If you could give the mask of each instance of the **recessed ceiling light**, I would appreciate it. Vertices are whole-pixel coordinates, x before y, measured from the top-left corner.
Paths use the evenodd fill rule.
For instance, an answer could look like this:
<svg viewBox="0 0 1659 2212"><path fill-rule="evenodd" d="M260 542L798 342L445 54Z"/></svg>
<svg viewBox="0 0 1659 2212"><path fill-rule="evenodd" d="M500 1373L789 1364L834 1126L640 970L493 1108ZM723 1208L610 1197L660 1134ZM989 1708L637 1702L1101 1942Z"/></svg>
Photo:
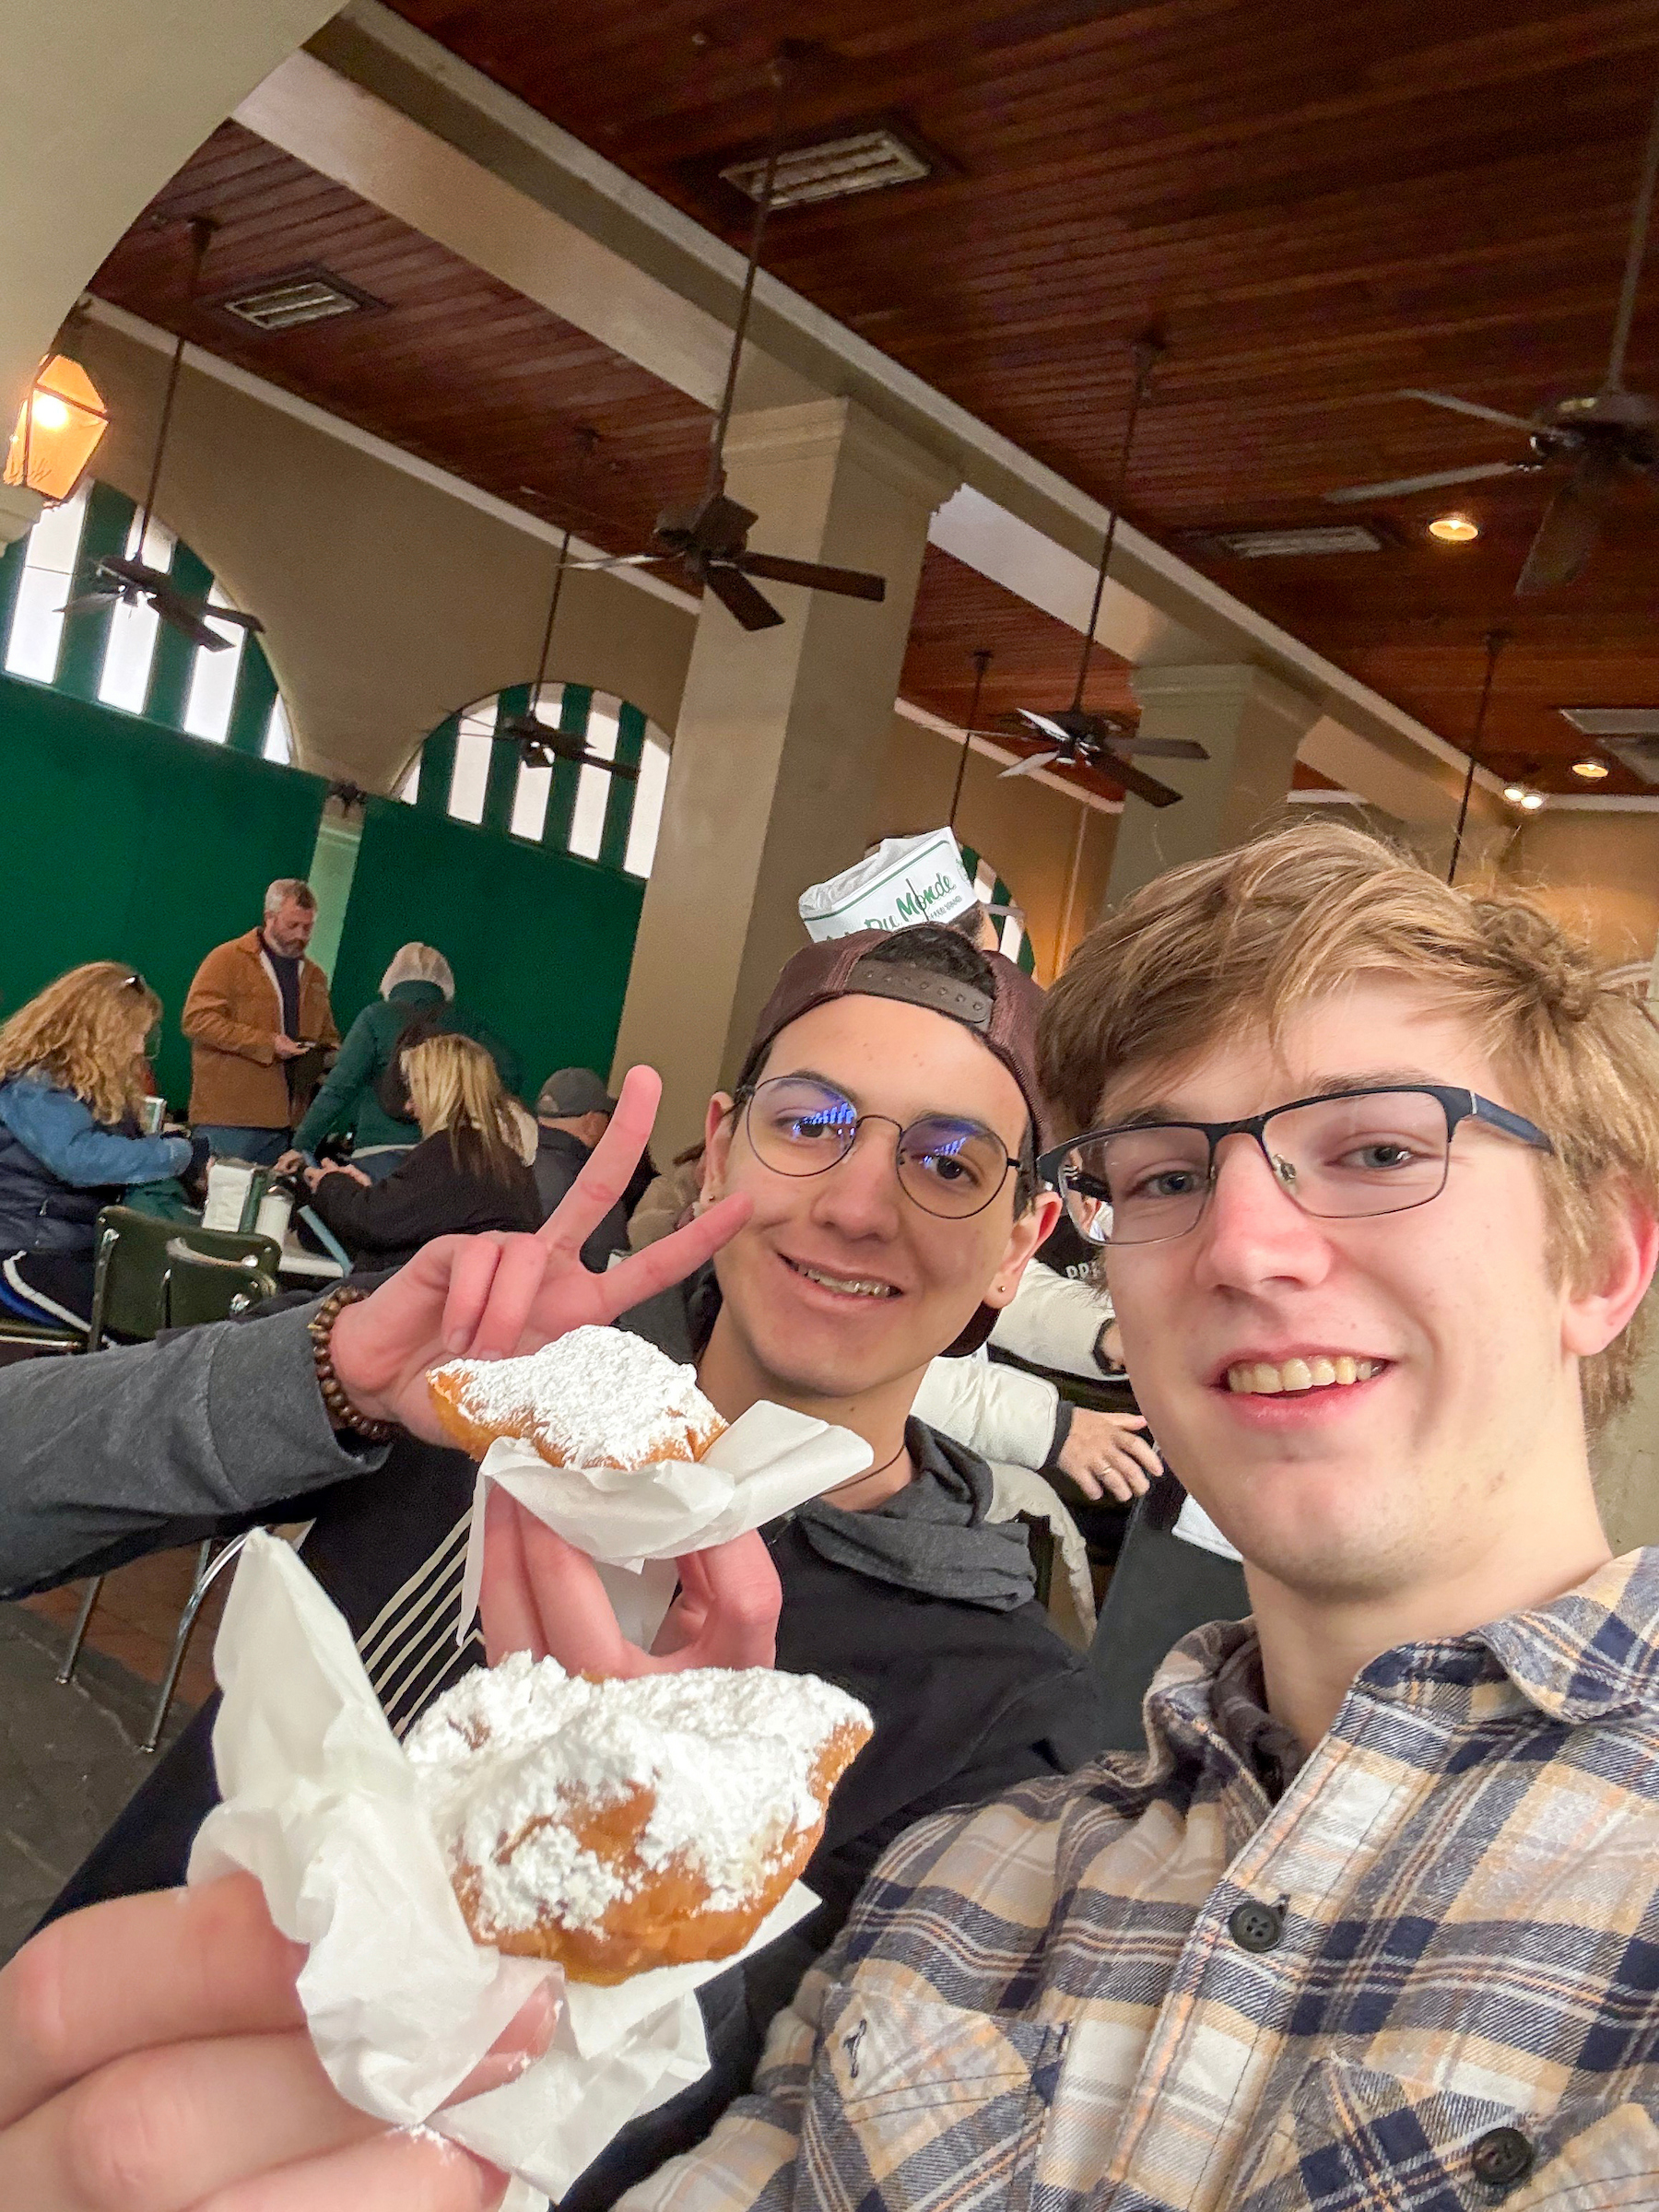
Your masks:
<svg viewBox="0 0 1659 2212"><path fill-rule="evenodd" d="M1572 763L1572 773L1587 781L1598 781L1606 778L1610 772L1606 762L1593 756L1587 756Z"/></svg>
<svg viewBox="0 0 1659 2212"><path fill-rule="evenodd" d="M1475 541L1480 535L1480 526L1472 516L1463 512L1453 512L1434 517L1428 524L1429 534L1441 542L1451 544L1464 544Z"/></svg>
<svg viewBox="0 0 1659 2212"><path fill-rule="evenodd" d="M1503 786L1502 797L1512 805L1520 805L1525 795L1525 787L1512 782Z"/></svg>
<svg viewBox="0 0 1659 2212"><path fill-rule="evenodd" d="M1519 801L1523 811L1534 812L1542 808L1544 805L1544 794L1535 790L1527 790Z"/></svg>
<svg viewBox="0 0 1659 2212"><path fill-rule="evenodd" d="M783 207L831 200L921 180L931 173L933 164L888 127L881 126L786 150L778 155L771 206ZM763 158L745 160L721 171L721 177L752 199L759 199L767 164Z"/></svg>

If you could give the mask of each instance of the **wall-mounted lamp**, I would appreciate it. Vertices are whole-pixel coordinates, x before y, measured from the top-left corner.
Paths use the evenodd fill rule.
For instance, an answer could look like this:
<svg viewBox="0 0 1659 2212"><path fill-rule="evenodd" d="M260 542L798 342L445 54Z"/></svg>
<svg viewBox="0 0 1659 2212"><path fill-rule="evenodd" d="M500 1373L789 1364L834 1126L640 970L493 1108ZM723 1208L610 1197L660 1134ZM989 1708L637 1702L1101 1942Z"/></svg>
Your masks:
<svg viewBox="0 0 1659 2212"><path fill-rule="evenodd" d="M0 482L34 490L49 504L60 503L73 493L108 427L108 418L102 398L86 370L67 355L53 355L39 371L12 433Z"/></svg>

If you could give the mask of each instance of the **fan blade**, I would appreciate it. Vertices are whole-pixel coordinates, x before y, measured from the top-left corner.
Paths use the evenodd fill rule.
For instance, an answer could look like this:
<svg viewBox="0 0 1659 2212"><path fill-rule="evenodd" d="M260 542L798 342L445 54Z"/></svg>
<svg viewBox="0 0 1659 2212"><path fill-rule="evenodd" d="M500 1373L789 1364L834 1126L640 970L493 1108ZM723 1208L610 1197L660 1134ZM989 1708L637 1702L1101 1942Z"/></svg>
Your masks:
<svg viewBox="0 0 1659 2212"><path fill-rule="evenodd" d="M153 609L160 620L205 651L223 651L229 648L230 641L209 629L202 619L200 606L171 592L156 590L147 594Z"/></svg>
<svg viewBox="0 0 1659 2212"><path fill-rule="evenodd" d="M1073 741L1071 735L1059 723L1048 716L1032 710L1020 709L1017 711L1018 716L1046 736L1057 742L1062 748L1069 747Z"/></svg>
<svg viewBox="0 0 1659 2212"><path fill-rule="evenodd" d="M1135 768L1123 757L1108 749L1092 764L1100 773L1152 806L1160 808L1178 803L1182 795L1166 784Z"/></svg>
<svg viewBox="0 0 1659 2212"><path fill-rule="evenodd" d="M256 616L208 602L204 604L201 610L205 620L229 623L252 633L263 633L265 626Z"/></svg>
<svg viewBox="0 0 1659 2212"><path fill-rule="evenodd" d="M1408 387L1400 389L1397 395L1413 398L1478 419L1490 421L1531 433L1539 427L1536 422L1483 404L1424 389Z"/></svg>
<svg viewBox="0 0 1659 2212"><path fill-rule="evenodd" d="M75 596L56 611L67 618L91 611L106 610L121 597L119 590L113 587L93 587Z"/></svg>
<svg viewBox="0 0 1659 2212"><path fill-rule="evenodd" d="M1114 754L1141 756L1154 758L1205 760L1209 758L1206 748L1196 741L1173 739L1142 739L1131 735L1109 740L1110 747Z"/></svg>
<svg viewBox="0 0 1659 2212"><path fill-rule="evenodd" d="M1602 512L1618 469L1618 455L1603 447L1586 452L1547 507L1515 587L1517 596L1530 596L1573 582L1583 572L1599 539Z"/></svg>
<svg viewBox="0 0 1659 2212"><path fill-rule="evenodd" d="M754 632L782 624L783 618L742 573L727 564L710 564L703 572L708 586L746 631Z"/></svg>
<svg viewBox="0 0 1659 2212"><path fill-rule="evenodd" d="M1406 496L1413 493L1495 478L1512 473L1526 473L1530 465L1519 463L1494 463L1451 470L1433 472L1411 477L1342 488L1321 495L1326 503L1342 504Z"/></svg>
<svg viewBox="0 0 1659 2212"><path fill-rule="evenodd" d="M97 570L98 574L147 592L168 590L172 588L169 572L152 568L135 558L108 557L100 560Z"/></svg>
<svg viewBox="0 0 1659 2212"><path fill-rule="evenodd" d="M1031 755L1000 772L998 780L1011 780L1030 775L1063 759L1061 753L1055 749Z"/></svg>
<svg viewBox="0 0 1659 2212"><path fill-rule="evenodd" d="M600 556L564 560L558 565L568 571L602 571L621 568L650 565L678 557L674 554L650 552L610 557Z"/></svg>
<svg viewBox="0 0 1659 2212"><path fill-rule="evenodd" d="M885 598L885 580L877 575L747 551L735 556L732 565L746 574L876 603Z"/></svg>

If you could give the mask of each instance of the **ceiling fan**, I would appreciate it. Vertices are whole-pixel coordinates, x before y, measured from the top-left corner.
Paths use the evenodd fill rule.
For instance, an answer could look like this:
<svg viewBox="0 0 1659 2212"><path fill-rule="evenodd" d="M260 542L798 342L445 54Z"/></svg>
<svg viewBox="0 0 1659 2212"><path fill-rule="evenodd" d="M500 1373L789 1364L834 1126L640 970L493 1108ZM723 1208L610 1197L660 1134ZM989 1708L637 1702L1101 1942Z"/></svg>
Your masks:
<svg viewBox="0 0 1659 2212"><path fill-rule="evenodd" d="M535 677L529 690L530 712L499 718L493 735L495 740L514 746L526 767L550 769L556 760L599 769L624 781L638 782L639 767L618 761L590 750L570 733L559 731L540 720L533 711L546 683L551 644L567 566L572 566L568 558L572 528L568 523L563 530L544 629ZM597 433L586 429L578 433L585 455L590 461L598 444Z"/></svg>
<svg viewBox="0 0 1659 2212"><path fill-rule="evenodd" d="M1659 101L1656 98L1641 171L1607 366L1598 391L1541 406L1530 418L1436 391L1406 387L1398 394L1519 430L1527 436L1530 453L1525 460L1485 464L1328 492L1325 500L1341 504L1391 498L1509 476L1565 468L1568 472L1542 518L1515 586L1516 595L1530 595L1571 583L1582 574L1600 537L1602 514L1618 484L1633 475L1659 484L1659 404L1623 386L1624 366L1659 171Z"/></svg>
<svg viewBox="0 0 1659 2212"><path fill-rule="evenodd" d="M1050 748L1031 755L1002 771L1002 781L1029 776L1040 771L1084 766L1097 770L1151 806L1162 808L1179 802L1182 794L1134 766L1128 756L1203 760L1209 758L1205 747L1194 740L1141 738L1131 724L1117 716L1085 709L1083 701L1101 604L1124 493L1137 419L1157 363L1165 349L1162 340L1148 332L1135 341L1133 350L1135 375L1119 465L1072 701L1065 709L1046 711L1020 708L1013 717L1028 726L1019 734L1050 739ZM1005 739L1007 732L971 730L964 735Z"/></svg>
<svg viewBox="0 0 1659 2212"><path fill-rule="evenodd" d="M100 558L85 588L71 597L60 611L67 618L105 609L116 603L133 606L147 604L163 622L198 646L213 652L225 650L232 641L209 626L209 622L232 625L253 633L265 628L257 617L184 594L175 586L168 573L147 564L142 558L145 540L153 514L186 340L182 333L176 338L168 374L147 486L133 533L134 554ZM193 257L189 291L193 300L199 286L203 264L217 226L210 219L202 216L190 220Z"/></svg>
<svg viewBox="0 0 1659 2212"><path fill-rule="evenodd" d="M782 144L788 54L787 48L771 67L775 94L773 123L757 201L747 265L720 407L712 432L704 490L690 507L665 511L657 517L649 551L613 557L578 559L571 567L599 570L677 561L696 582L712 591L747 632L779 626L784 618L750 581L754 577L877 604L885 598L885 580L878 575L749 550L747 538L759 516L726 496L724 454Z"/></svg>

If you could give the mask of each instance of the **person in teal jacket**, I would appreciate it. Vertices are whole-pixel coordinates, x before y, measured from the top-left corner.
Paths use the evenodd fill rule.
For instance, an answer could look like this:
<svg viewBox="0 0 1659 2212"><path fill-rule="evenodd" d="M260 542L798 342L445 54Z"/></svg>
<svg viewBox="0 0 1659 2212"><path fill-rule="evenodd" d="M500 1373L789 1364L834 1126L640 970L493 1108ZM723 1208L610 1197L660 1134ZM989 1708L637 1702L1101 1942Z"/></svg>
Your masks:
<svg viewBox="0 0 1659 2212"><path fill-rule="evenodd" d="M326 1136L341 1132L353 1136L353 1162L377 1182L392 1172L421 1139L418 1124L391 1111L386 1094L402 1095L402 1086L382 1082L411 1023L458 1030L474 1038L492 1053L505 1088L516 1093L522 1070L511 1050L453 1007L454 978L448 959L431 946L412 942L398 948L381 981L381 996L359 1012L347 1033L334 1065L295 1133L293 1154L310 1158Z"/></svg>

